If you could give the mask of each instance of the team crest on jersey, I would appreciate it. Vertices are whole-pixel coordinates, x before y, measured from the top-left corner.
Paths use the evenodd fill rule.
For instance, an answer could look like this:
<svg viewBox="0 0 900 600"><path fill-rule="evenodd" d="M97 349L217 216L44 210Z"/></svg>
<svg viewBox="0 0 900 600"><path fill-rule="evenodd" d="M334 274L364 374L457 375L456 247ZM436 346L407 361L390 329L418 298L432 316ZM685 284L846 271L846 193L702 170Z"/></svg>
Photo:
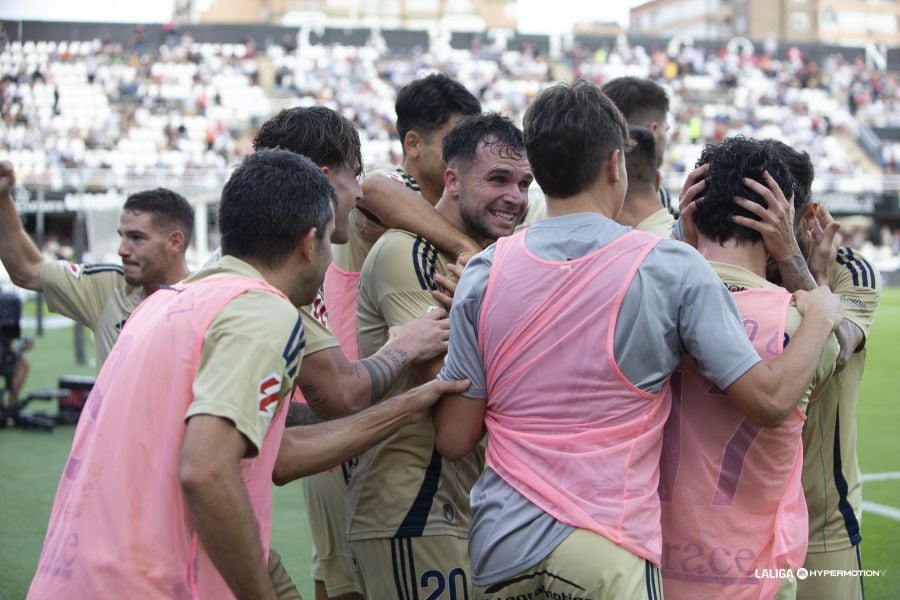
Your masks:
<svg viewBox="0 0 900 600"><path fill-rule="evenodd" d="M323 293L321 288L320 288L312 304L312 316L324 327L329 327L328 322L328 316Z"/></svg>
<svg viewBox="0 0 900 600"><path fill-rule="evenodd" d="M258 415L273 418L277 407L281 386L282 376L273 372L259 381L258 388Z"/></svg>

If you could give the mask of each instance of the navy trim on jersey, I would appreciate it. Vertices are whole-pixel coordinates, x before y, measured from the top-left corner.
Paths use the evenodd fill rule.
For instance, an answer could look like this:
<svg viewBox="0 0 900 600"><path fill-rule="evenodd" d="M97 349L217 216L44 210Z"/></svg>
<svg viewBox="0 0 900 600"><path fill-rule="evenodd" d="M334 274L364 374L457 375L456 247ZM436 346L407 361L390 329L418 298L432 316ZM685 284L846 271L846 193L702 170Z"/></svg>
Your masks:
<svg viewBox="0 0 900 600"><path fill-rule="evenodd" d="M835 421L835 430L833 460L833 476L838 495L838 507L843 517L845 526L851 544L855 545L859 544L861 540L860 527L854 512L848 501L848 484L842 473L841 446L840 445L840 424L839 415L837 415Z"/></svg>
<svg viewBox="0 0 900 600"><path fill-rule="evenodd" d="M116 272L124 276L124 270L123 266L109 263L97 263L99 264L84 265L81 272L87 275L92 275L104 272Z"/></svg>
<svg viewBox="0 0 900 600"><path fill-rule="evenodd" d="M299 315L285 347L282 355L285 361L286 366L295 363L288 373L288 377L294 377L298 369L297 359L305 346L305 337L302 319Z"/></svg>
<svg viewBox="0 0 900 600"><path fill-rule="evenodd" d="M437 251L428 240L420 236L417 236L412 248L412 259L415 272L420 285L422 289L427 291L438 289L433 280L433 276L436 268Z"/></svg>
<svg viewBox="0 0 900 600"><path fill-rule="evenodd" d="M873 267L871 265L868 260L861 255L855 254L853 250L847 247L847 254L849 258L856 261L860 267L860 269L868 273L869 288L875 289L876 285L876 279Z"/></svg>
<svg viewBox="0 0 900 600"><path fill-rule="evenodd" d="M442 469L443 458L434 446L432 456L426 471L419 491L411 507L397 531L394 537L418 537L423 534L437 490Z"/></svg>
<svg viewBox="0 0 900 600"><path fill-rule="evenodd" d="M851 248L847 247L840 247L838 251L836 258L837 263L843 266L850 272L854 286L875 289L876 285L876 279L873 267L865 258L860 255L855 254Z"/></svg>

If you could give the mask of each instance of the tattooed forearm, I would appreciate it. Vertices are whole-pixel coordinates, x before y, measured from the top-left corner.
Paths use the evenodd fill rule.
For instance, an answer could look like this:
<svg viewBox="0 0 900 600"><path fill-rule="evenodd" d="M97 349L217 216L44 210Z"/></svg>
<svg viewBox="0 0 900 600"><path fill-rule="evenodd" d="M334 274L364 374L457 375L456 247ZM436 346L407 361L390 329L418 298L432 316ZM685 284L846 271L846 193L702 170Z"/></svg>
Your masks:
<svg viewBox="0 0 900 600"><path fill-rule="evenodd" d="M292 427L297 426L310 425L321 422L312 410L309 405L295 402L291 402L288 408L288 413L286 419L286 427Z"/></svg>
<svg viewBox="0 0 900 600"><path fill-rule="evenodd" d="M808 266L802 255L797 254L786 260L777 262L777 266L782 279L783 286L790 291L804 290L807 291L812 290L818 287L816 282L809 270Z"/></svg>
<svg viewBox="0 0 900 600"><path fill-rule="evenodd" d="M369 358L358 361L354 364L362 365L368 372L371 382L370 402L374 404L379 400L400 374L409 364L409 355L406 351L396 348L389 348L381 351Z"/></svg>

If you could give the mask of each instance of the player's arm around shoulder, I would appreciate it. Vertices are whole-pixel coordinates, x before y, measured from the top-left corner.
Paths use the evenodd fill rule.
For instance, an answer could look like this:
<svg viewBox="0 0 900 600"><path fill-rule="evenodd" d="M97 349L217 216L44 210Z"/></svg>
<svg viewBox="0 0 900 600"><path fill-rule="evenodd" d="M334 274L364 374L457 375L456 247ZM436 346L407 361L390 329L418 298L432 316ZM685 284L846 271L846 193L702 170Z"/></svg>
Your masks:
<svg viewBox="0 0 900 600"><path fill-rule="evenodd" d="M381 173L372 173L366 177L362 187L364 196L357 204L363 208L375 214L381 221L389 226L410 231L434 241L441 249L455 257L463 253L475 253L481 250L479 246L455 227L431 206L420 194L388 175Z"/></svg>
<svg viewBox="0 0 900 600"><path fill-rule="evenodd" d="M842 319L837 296L825 286L809 292L799 291L795 293L797 308L804 317L792 340L781 355L769 364L759 362L724 389L737 409L755 423L764 427L779 427L798 404L812 381L821 359L823 350Z"/></svg>
<svg viewBox="0 0 900 600"><path fill-rule="evenodd" d="M809 402L815 401L830 381L836 370L836 363L841 350L837 334L840 327L828 338L822 351L811 382L809 388ZM791 339L797 328L802 321L802 317L796 307L795 303L792 301L789 311L789 326L788 339Z"/></svg>
<svg viewBox="0 0 900 600"><path fill-rule="evenodd" d="M447 381L434 380L347 417L286 430L282 439L273 475L273 482L277 485L283 485L301 477L322 471L360 454L405 426L421 422L429 417L432 406L442 395L462 393L469 386L468 381Z"/></svg>

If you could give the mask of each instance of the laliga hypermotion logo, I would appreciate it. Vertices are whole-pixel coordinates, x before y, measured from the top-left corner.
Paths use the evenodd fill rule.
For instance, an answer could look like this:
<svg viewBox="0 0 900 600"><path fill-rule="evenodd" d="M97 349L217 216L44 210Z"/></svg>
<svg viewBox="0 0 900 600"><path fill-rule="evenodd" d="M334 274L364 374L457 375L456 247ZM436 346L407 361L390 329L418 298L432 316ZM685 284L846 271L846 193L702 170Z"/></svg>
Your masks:
<svg viewBox="0 0 900 600"><path fill-rule="evenodd" d="M276 409L280 391L282 376L273 372L265 377L259 382L258 389L258 415L273 418Z"/></svg>

